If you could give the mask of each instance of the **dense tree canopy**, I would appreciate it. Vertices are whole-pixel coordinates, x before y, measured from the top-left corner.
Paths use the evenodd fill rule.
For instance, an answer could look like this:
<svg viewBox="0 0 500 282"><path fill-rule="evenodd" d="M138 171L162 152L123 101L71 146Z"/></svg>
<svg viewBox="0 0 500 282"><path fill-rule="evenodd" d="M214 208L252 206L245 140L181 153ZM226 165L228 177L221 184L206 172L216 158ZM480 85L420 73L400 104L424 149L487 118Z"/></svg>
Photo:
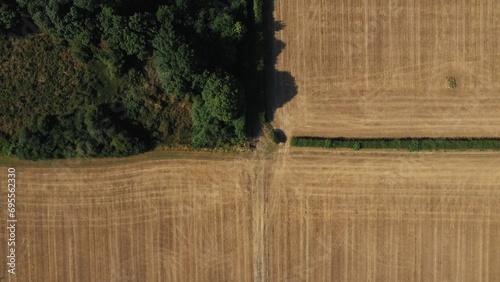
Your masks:
<svg viewBox="0 0 500 282"><path fill-rule="evenodd" d="M245 142L245 75L249 72L248 57L248 0L234 0L221 7L212 1L192 0L169 0L147 1L114 0L7 0L0 3L0 47L2 54L0 77L5 83L0 95L0 153L4 155L13 153L23 158L32 159L95 156L123 156L144 151L158 144L172 146L185 144L187 138L196 148L240 145ZM127 111L126 119L118 119L108 105L117 102ZM39 35L29 38L26 33L17 32L28 27L32 30L39 31ZM113 131L100 131L100 123L112 124ZM12 39L13 32L25 38Z"/></svg>

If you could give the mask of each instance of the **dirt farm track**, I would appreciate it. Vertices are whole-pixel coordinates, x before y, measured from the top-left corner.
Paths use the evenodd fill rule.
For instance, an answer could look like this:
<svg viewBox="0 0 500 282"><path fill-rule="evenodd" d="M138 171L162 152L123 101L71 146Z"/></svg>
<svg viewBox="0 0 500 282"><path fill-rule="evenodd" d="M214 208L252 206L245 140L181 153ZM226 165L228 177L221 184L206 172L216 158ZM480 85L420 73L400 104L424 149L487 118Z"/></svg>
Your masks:
<svg viewBox="0 0 500 282"><path fill-rule="evenodd" d="M110 164L105 161L95 162L88 166L61 162L49 167L38 167L22 163L17 163L17 274L6 277L12 281L493 281L500 276L500 241L497 236L500 232L500 155L493 153L438 153L362 152L297 149L283 147L271 159L259 154L232 158L201 154L185 159L142 160L124 164ZM7 232L1 232L0 251L6 255ZM6 206L1 209L2 218L6 218ZM1 182L6 183L5 172Z"/></svg>

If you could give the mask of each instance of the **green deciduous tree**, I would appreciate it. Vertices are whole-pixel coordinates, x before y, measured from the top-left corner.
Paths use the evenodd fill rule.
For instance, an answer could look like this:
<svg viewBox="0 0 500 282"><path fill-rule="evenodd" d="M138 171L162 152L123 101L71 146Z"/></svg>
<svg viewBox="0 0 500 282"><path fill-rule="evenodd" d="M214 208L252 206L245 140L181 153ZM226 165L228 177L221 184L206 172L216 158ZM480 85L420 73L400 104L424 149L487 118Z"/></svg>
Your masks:
<svg viewBox="0 0 500 282"><path fill-rule="evenodd" d="M195 148L210 147L220 147L226 145L243 145L246 139L245 126L245 121L244 117L239 118L226 123L212 116L208 109L201 98L196 97L191 112L194 127L194 131L192 139L192 143Z"/></svg>
<svg viewBox="0 0 500 282"><path fill-rule="evenodd" d="M207 108L213 117L225 122L228 122L236 118L240 112L242 100L234 81L235 79L226 74L218 75L213 74L208 79L202 92L202 96Z"/></svg>
<svg viewBox="0 0 500 282"><path fill-rule="evenodd" d="M166 20L161 27L156 37L153 42L155 63L160 79L167 92L178 96L190 92L197 75L197 69L196 62L193 50L185 43L185 39L181 36L176 35L172 25ZM166 15L168 17L160 17L169 19L167 12L162 11L162 15Z"/></svg>
<svg viewBox="0 0 500 282"><path fill-rule="evenodd" d="M128 55L136 55L139 59L144 60L148 53L150 44L149 43L153 34L153 28L154 26L151 15L147 14L136 13L128 17L123 17L115 13L114 9L104 6L99 17L102 33L102 39L109 42L113 48L121 49Z"/></svg>
<svg viewBox="0 0 500 282"><path fill-rule="evenodd" d="M227 13L222 13L214 18L214 19L210 24L211 29L222 38L229 38L238 40L242 39L246 30L243 24L239 21L235 21L231 15Z"/></svg>

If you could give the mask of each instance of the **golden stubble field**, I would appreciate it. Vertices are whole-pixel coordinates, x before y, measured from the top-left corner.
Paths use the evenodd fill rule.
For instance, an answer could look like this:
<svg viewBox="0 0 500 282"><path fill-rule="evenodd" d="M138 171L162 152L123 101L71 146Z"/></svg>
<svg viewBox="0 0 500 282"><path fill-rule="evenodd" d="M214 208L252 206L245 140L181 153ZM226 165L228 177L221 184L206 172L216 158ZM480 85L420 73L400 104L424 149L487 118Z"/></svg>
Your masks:
<svg viewBox="0 0 500 282"><path fill-rule="evenodd" d="M58 163L63 167L39 168L17 167L17 260L16 275L7 277L12 281L226 281L253 281L253 258L251 194L250 188L252 168L248 160L189 160L141 161L126 165L107 166L105 161L101 163L93 161L92 167L82 168L64 167L65 162ZM2 232L1 248L2 274L5 273L7 233ZM2 192L1 214L6 217L6 195ZM2 167L2 183L6 183L7 169Z"/></svg>
<svg viewBox="0 0 500 282"><path fill-rule="evenodd" d="M493 281L500 277L500 187L500 155L488 153L443 153L359 152L293 149L289 154L282 154L272 170L268 191L267 220L269 224L266 232L268 257L269 281Z"/></svg>
<svg viewBox="0 0 500 282"><path fill-rule="evenodd" d="M11 281L491 281L500 276L500 241L497 237L500 233L500 155L496 153L424 153L314 150L284 147L271 155L259 153L232 158L200 153L190 159L142 160L120 165L92 160L90 166L84 162L72 168L64 161L50 167L35 167L31 164L17 165L17 275L5 277ZM5 273L7 231L3 231L0 240L2 274ZM6 201L2 200L1 215L6 218ZM2 167L1 183L6 184L6 168Z"/></svg>
<svg viewBox="0 0 500 282"><path fill-rule="evenodd" d="M289 73L295 80L297 95L275 113L275 126L284 130L289 136L364 137L500 137L500 52L500 2L495 0L421 0L398 1L392 0L355 1L347 0L299 0L295 1L275 0L274 18L284 27L275 34L286 45L277 58L275 83L276 105L282 105L285 101L278 101L293 95L293 81L282 73ZM457 89L448 89L446 79L449 75L455 77L458 85Z"/></svg>

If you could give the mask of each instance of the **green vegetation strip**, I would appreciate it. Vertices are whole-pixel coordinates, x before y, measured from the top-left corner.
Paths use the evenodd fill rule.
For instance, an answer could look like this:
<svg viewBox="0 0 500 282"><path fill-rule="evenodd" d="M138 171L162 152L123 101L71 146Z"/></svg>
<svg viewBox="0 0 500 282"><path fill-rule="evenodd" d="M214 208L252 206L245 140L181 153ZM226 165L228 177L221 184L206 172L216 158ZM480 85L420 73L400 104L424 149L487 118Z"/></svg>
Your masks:
<svg viewBox="0 0 500 282"><path fill-rule="evenodd" d="M426 150L434 151L435 150L457 150L461 151L470 150L500 150L500 138L415 138L393 139L358 139L336 138L295 137L292 137L290 142L291 146L302 147L344 148L351 148L355 150L366 149L393 149L413 151Z"/></svg>

